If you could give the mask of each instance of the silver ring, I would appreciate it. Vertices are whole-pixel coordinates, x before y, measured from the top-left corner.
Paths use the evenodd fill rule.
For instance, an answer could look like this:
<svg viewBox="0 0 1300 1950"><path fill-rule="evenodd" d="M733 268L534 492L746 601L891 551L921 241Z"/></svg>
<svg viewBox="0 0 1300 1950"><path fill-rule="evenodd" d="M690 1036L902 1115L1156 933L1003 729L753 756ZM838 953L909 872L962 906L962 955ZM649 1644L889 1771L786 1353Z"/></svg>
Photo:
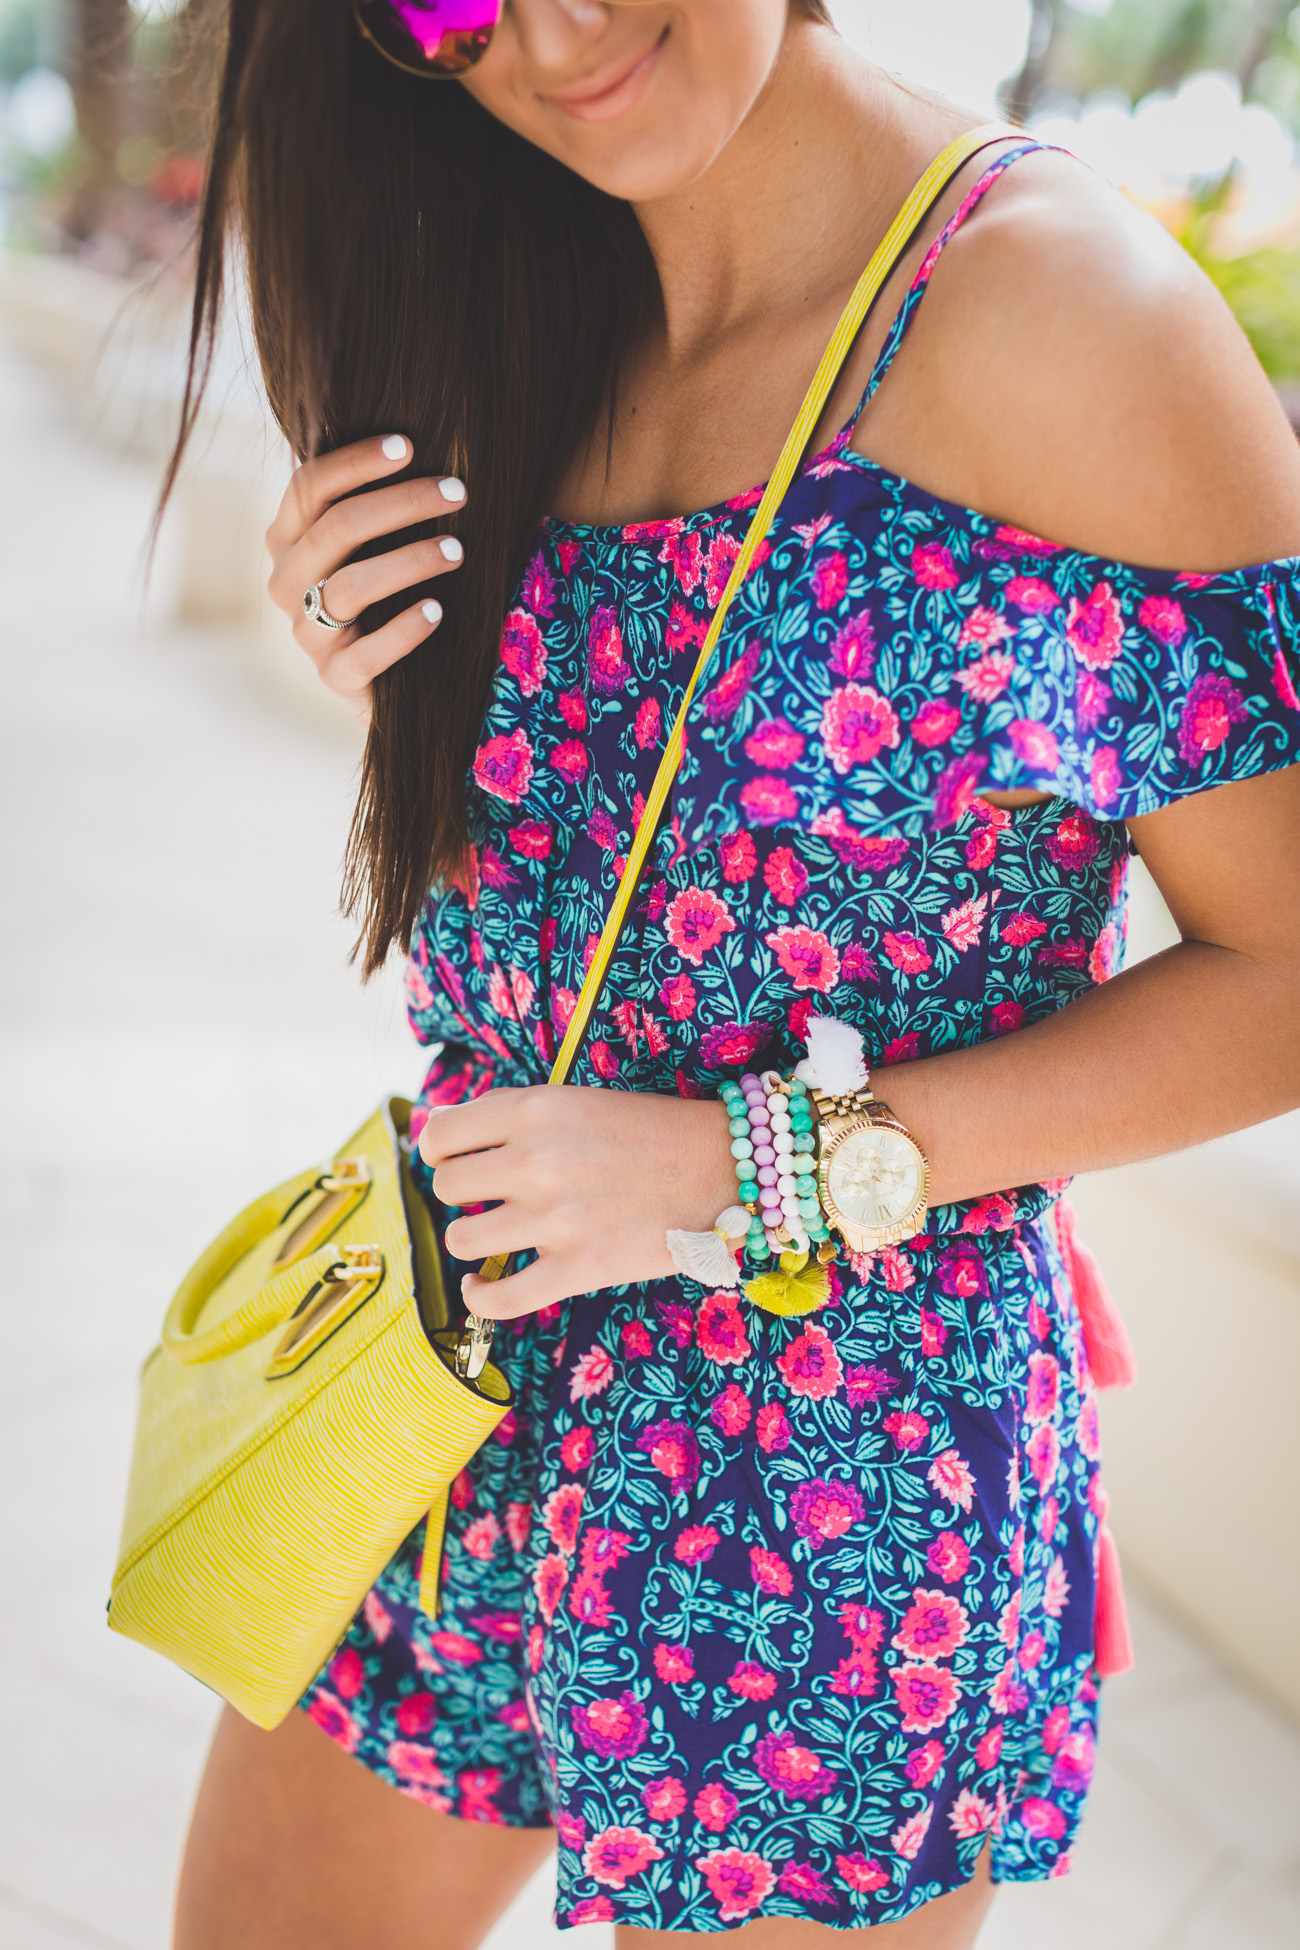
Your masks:
<svg viewBox="0 0 1300 1950"><path fill-rule="evenodd" d="M357 619L339 620L330 615L325 607L322 593L329 578L323 578L303 593L302 608L307 619L328 630L339 631L349 629Z"/></svg>

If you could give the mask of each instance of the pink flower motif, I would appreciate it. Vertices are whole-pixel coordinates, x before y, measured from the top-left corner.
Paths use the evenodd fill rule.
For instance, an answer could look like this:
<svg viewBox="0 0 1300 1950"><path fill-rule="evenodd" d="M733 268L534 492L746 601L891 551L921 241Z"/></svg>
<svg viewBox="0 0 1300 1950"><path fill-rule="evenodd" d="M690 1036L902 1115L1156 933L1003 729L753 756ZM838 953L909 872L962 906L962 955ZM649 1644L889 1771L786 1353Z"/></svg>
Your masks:
<svg viewBox="0 0 1300 1950"><path fill-rule="evenodd" d="M916 742L927 748L934 748L947 742L962 723L962 714L959 708L937 699L930 699L921 706L911 721L910 730Z"/></svg>
<svg viewBox="0 0 1300 1950"><path fill-rule="evenodd" d="M923 942L912 932L886 930L883 936L883 946L889 959L896 969L907 974L918 974L932 967L933 959Z"/></svg>
<svg viewBox="0 0 1300 1950"><path fill-rule="evenodd" d="M506 616L502 637L501 660L505 668L516 681L524 697L536 696L542 688L547 672L547 657L541 633L534 618L524 609L513 609Z"/></svg>
<svg viewBox="0 0 1300 1950"><path fill-rule="evenodd" d="M980 1768L986 1771L995 1767L1000 1760L1004 1735L1003 1725L999 1722L994 1724L981 1739L976 1748L976 1760Z"/></svg>
<svg viewBox="0 0 1300 1950"><path fill-rule="evenodd" d="M946 1759L945 1751L941 1743L932 1739L910 1753L905 1764L905 1773L912 1786L919 1789L926 1788L942 1769Z"/></svg>
<svg viewBox="0 0 1300 1950"><path fill-rule="evenodd" d="M964 648L974 642L984 648L991 648L1013 637L1016 631L1000 613L984 606L979 606L967 616L958 640L958 648Z"/></svg>
<svg viewBox="0 0 1300 1950"><path fill-rule="evenodd" d="M943 917L942 926L945 937L958 953L964 953L977 946L981 939L988 906L988 895L981 895L964 902L948 911Z"/></svg>
<svg viewBox="0 0 1300 1950"><path fill-rule="evenodd" d="M676 1021L688 1020L694 1012L696 1004L696 989L689 976L683 973L668 979L660 989L660 999L672 1019Z"/></svg>
<svg viewBox="0 0 1300 1950"><path fill-rule="evenodd" d="M674 1496L685 1494L694 1486L700 1472L700 1454L698 1442L693 1430L685 1422L663 1419L650 1425L638 1438L636 1448L648 1455L656 1468L669 1479L670 1494Z"/></svg>
<svg viewBox="0 0 1300 1950"><path fill-rule="evenodd" d="M625 658L623 641L615 610L611 607L601 606L593 610L588 627L588 670L593 687L602 693L613 694L624 688L632 674Z"/></svg>
<svg viewBox="0 0 1300 1950"><path fill-rule="evenodd" d="M726 1436L738 1437L747 1427L751 1418L752 1410L749 1398L739 1386L733 1383L714 1401L710 1413L710 1419Z"/></svg>
<svg viewBox="0 0 1300 1950"><path fill-rule="evenodd" d="M391 1634L393 1627L393 1618L373 1591L368 1593L363 1603L362 1612L366 1624L377 1643L382 1645Z"/></svg>
<svg viewBox="0 0 1300 1950"><path fill-rule="evenodd" d="M1108 747L1100 747L1095 750L1091 763L1090 780L1092 795L1099 809L1104 813L1113 805L1118 797L1123 777L1116 752Z"/></svg>
<svg viewBox="0 0 1300 1950"><path fill-rule="evenodd" d="M644 698L638 708L634 722L634 734L638 748L643 751L657 744L661 731L661 710L658 700L652 697Z"/></svg>
<svg viewBox="0 0 1300 1950"><path fill-rule="evenodd" d="M836 1787L837 1777L833 1770L823 1764L812 1750L797 1743L794 1734L788 1730L780 1733L770 1733L759 1741L754 1751L753 1765L761 1778L789 1799L808 1802L821 1800Z"/></svg>
<svg viewBox="0 0 1300 1950"><path fill-rule="evenodd" d="M841 808L836 807L814 819L811 828L813 833L828 840L838 857L847 865L861 872L881 872L898 863L909 852L910 842L904 837L866 837L848 823Z"/></svg>
<svg viewBox="0 0 1300 1950"><path fill-rule="evenodd" d="M837 1352L825 1329L810 1323L777 1359L776 1365L792 1394L820 1400L836 1394L843 1380L843 1368Z"/></svg>
<svg viewBox="0 0 1300 1950"><path fill-rule="evenodd" d="M815 1549L842 1536L864 1518L865 1508L861 1495L854 1485L817 1477L797 1484L790 1499L790 1510L797 1532Z"/></svg>
<svg viewBox="0 0 1300 1950"><path fill-rule="evenodd" d="M703 697L704 716L713 724L732 715L749 691L761 657L761 645L754 643L747 647L740 657L726 669L716 683Z"/></svg>
<svg viewBox="0 0 1300 1950"><path fill-rule="evenodd" d="M653 1658L656 1672L660 1680L667 1684L689 1684L695 1679L694 1658L689 1648L661 1643L655 1648Z"/></svg>
<svg viewBox="0 0 1300 1950"><path fill-rule="evenodd" d="M935 1459L927 1473L927 1479L941 1496L969 1514L974 1499L975 1483L971 1470L954 1447L944 1451Z"/></svg>
<svg viewBox="0 0 1300 1950"><path fill-rule="evenodd" d="M1080 662L1093 671L1110 669L1122 650L1124 622L1122 609L1109 582L1102 581L1095 586L1084 603L1071 599L1066 628L1067 640Z"/></svg>
<svg viewBox="0 0 1300 1950"><path fill-rule="evenodd" d="M793 1590L793 1575L789 1566L779 1554L769 1549L756 1546L751 1548L749 1553L752 1576L759 1589L766 1595L789 1597Z"/></svg>
<svg viewBox="0 0 1300 1950"><path fill-rule="evenodd" d="M664 1851L645 1832L633 1827L611 1827L594 1836L587 1844L582 1857L584 1873L603 1886L622 1890L632 1876L642 1873L652 1862L663 1858Z"/></svg>
<svg viewBox="0 0 1300 1950"><path fill-rule="evenodd" d="M789 847L782 847L774 850L765 863L764 876L767 887L777 902L788 907L795 907L807 889L808 873L803 863Z"/></svg>
<svg viewBox="0 0 1300 1950"><path fill-rule="evenodd" d="M1038 1839L1059 1839L1065 1834L1067 1825L1063 1811L1054 1803L1038 1797L1030 1797L1021 1804L1018 1811L1021 1822L1030 1835Z"/></svg>
<svg viewBox="0 0 1300 1950"><path fill-rule="evenodd" d="M1059 1618L1067 1606L1070 1587L1062 1559L1058 1554L1053 1560L1045 1577L1043 1603L1044 1609L1051 1618Z"/></svg>
<svg viewBox="0 0 1300 1950"><path fill-rule="evenodd" d="M679 1535L674 1546L674 1554L678 1561L693 1565L706 1561L721 1541L720 1533L711 1526L696 1525L685 1528Z"/></svg>
<svg viewBox="0 0 1300 1950"><path fill-rule="evenodd" d="M713 1850L695 1859L693 1865L702 1875L719 1907L720 1920L727 1922L744 1920L760 1907L775 1886L775 1873L768 1863L756 1853L733 1847Z"/></svg>
<svg viewBox="0 0 1300 1950"><path fill-rule="evenodd" d="M613 1048L603 1040L594 1040L588 1047L588 1054L597 1073L602 1079L609 1081L618 1076L620 1069L619 1059Z"/></svg>
<svg viewBox="0 0 1300 1950"><path fill-rule="evenodd" d="M933 1812L933 1806L926 1806L906 1819L891 1837L891 1846L906 1860L914 1860L919 1853L931 1823Z"/></svg>
<svg viewBox="0 0 1300 1950"><path fill-rule="evenodd" d="M669 1777L647 1783L641 1790L641 1796L648 1818L654 1821L670 1821L680 1816L687 1804L686 1790L679 1780Z"/></svg>
<svg viewBox="0 0 1300 1950"><path fill-rule="evenodd" d="M593 1397L603 1392L614 1378L614 1364L612 1356L603 1346L597 1345L582 1355L575 1364L570 1383L570 1398L572 1402Z"/></svg>
<svg viewBox="0 0 1300 1950"><path fill-rule="evenodd" d="M1046 582L1036 577L1016 577L1007 585L1006 592L1008 599L1029 614L1040 615L1049 613L1062 604L1064 598Z"/></svg>
<svg viewBox="0 0 1300 1950"><path fill-rule="evenodd" d="M579 781L585 777L588 767L588 756L586 748L578 739L572 739L560 743L552 753L549 762L552 768L573 782Z"/></svg>
<svg viewBox="0 0 1300 1950"><path fill-rule="evenodd" d="M1179 751L1188 767L1197 767L1213 752L1221 748L1227 741L1233 724L1248 722L1248 713L1240 690L1225 677L1212 673L1201 673L1189 688L1179 723Z"/></svg>
<svg viewBox="0 0 1300 1950"><path fill-rule="evenodd" d="M717 946L725 934L734 930L736 923L726 903L707 888L683 888L676 894L666 910L664 926L669 941L683 957L698 967L706 952Z"/></svg>
<svg viewBox="0 0 1300 1950"><path fill-rule="evenodd" d="M898 1668L890 1675L903 1718L901 1724L905 1733L931 1733L947 1722L962 1696L963 1688L953 1672L930 1661Z"/></svg>
<svg viewBox="0 0 1300 1950"><path fill-rule="evenodd" d="M754 1662L739 1662L726 1683L729 1689L738 1696L759 1701L770 1699L775 1691L777 1682L776 1676Z"/></svg>
<svg viewBox="0 0 1300 1950"><path fill-rule="evenodd" d="M856 766L868 763L884 749L896 749L900 742L900 727L898 717L886 699L871 687L851 682L832 692L823 709L820 730L824 747L837 773L844 776Z"/></svg>
<svg viewBox="0 0 1300 1950"><path fill-rule="evenodd" d="M1041 1490L1045 1491L1055 1478L1059 1464L1060 1446L1057 1430L1050 1422L1037 1426L1025 1447L1025 1452L1031 1473Z"/></svg>
<svg viewBox="0 0 1300 1950"><path fill-rule="evenodd" d="M441 1790L449 1786L446 1775L438 1766L427 1748L405 1741L393 1741L386 1747L385 1758L404 1786L408 1783L415 1783L428 1789ZM450 1799L440 1796L436 1803L422 1795L420 1799L445 1811L452 1805Z"/></svg>
<svg viewBox="0 0 1300 1950"><path fill-rule="evenodd" d="M754 1352L747 1337L736 1295L732 1291L722 1290L706 1297L699 1310L695 1324L695 1340L706 1358L720 1365L735 1365L748 1358Z"/></svg>
<svg viewBox="0 0 1300 1950"><path fill-rule="evenodd" d="M847 560L841 551L828 551L819 556L813 569L811 581L814 601L819 609L828 610L837 606L843 599L847 590L848 574Z"/></svg>
<svg viewBox="0 0 1300 1950"><path fill-rule="evenodd" d="M509 838L516 851L528 859L543 859L549 857L552 849L552 835L550 827L544 821L528 819L510 829Z"/></svg>
<svg viewBox="0 0 1300 1950"><path fill-rule="evenodd" d="M883 1427L899 1448L906 1453L913 1453L924 1446L931 1430L931 1425L927 1418L916 1410L903 1411L899 1410L884 1418Z"/></svg>
<svg viewBox="0 0 1300 1950"><path fill-rule="evenodd" d="M1181 604L1172 597L1153 594L1144 599L1139 610L1139 622L1166 647L1175 647L1184 640L1188 632L1187 618Z"/></svg>
<svg viewBox="0 0 1300 1950"><path fill-rule="evenodd" d="M430 1632L429 1643L434 1652L453 1663L468 1666L479 1663L484 1657L482 1648L466 1635L452 1630L445 1629Z"/></svg>
<svg viewBox="0 0 1300 1950"><path fill-rule="evenodd" d="M1018 1001L1008 1000L994 1006L990 1013L990 1023L994 1035L999 1036L1013 1033L1023 1027L1026 1020L1026 1013L1023 1007Z"/></svg>
<svg viewBox="0 0 1300 1950"><path fill-rule="evenodd" d="M524 732L517 730L507 735L499 735L488 740L478 748L473 763L473 776L480 787L487 793L509 804L520 804L529 789L533 776L533 750Z"/></svg>
<svg viewBox="0 0 1300 1950"><path fill-rule="evenodd" d="M993 1827L996 1816L996 1806L970 1788L964 1788L958 1794L949 1813L949 1825L959 1838L967 1839L987 1832Z"/></svg>
<svg viewBox="0 0 1300 1950"><path fill-rule="evenodd" d="M783 1892L791 1895L800 1901L819 1904L833 1904L836 1900L833 1892L813 1865L791 1861L784 1866L779 1877L779 1886Z"/></svg>
<svg viewBox="0 0 1300 1950"><path fill-rule="evenodd" d="M934 824L941 829L956 822L968 811L981 776L987 765L987 759L977 754L971 753L954 760L946 767L937 784L934 799Z"/></svg>
<svg viewBox="0 0 1300 1950"><path fill-rule="evenodd" d="M409 1694L399 1701L395 1716L398 1728L405 1736L415 1736L430 1731L437 1717L437 1704L429 1694Z"/></svg>
<svg viewBox="0 0 1300 1950"><path fill-rule="evenodd" d="M565 1467L575 1472L588 1466L595 1456L595 1442L591 1429L584 1425L580 1425L565 1435L561 1442L561 1458Z"/></svg>
<svg viewBox="0 0 1300 1950"><path fill-rule="evenodd" d="M624 1692L619 1698L594 1701L589 1707L575 1707L571 1715L574 1727L582 1746L607 1758L625 1759L639 1751L648 1736L648 1722L644 1709L631 1692Z"/></svg>
<svg viewBox="0 0 1300 1950"><path fill-rule="evenodd" d="M949 1658L964 1644L969 1634L969 1619L966 1610L955 1598L943 1592L918 1589L914 1591L912 1603L892 1641L893 1646L911 1659L919 1660Z"/></svg>
<svg viewBox="0 0 1300 1950"><path fill-rule="evenodd" d="M358 1652L352 1646L346 1646L336 1655L329 1667L329 1677L337 1694L344 1700L353 1700L363 1690L365 1683L365 1668Z"/></svg>
<svg viewBox="0 0 1300 1950"><path fill-rule="evenodd" d="M576 1851L582 1847L586 1839L586 1826L585 1819L574 1815L566 1810L562 1809L557 1812L555 1824L560 1846Z"/></svg>
<svg viewBox="0 0 1300 1950"><path fill-rule="evenodd" d="M699 534L693 531L683 532L669 532L659 553L659 560L672 565L683 593L689 595L698 587L703 575L703 551Z"/></svg>
<svg viewBox="0 0 1300 1950"><path fill-rule="evenodd" d="M547 1554L533 1569L532 1581L540 1612L547 1626L552 1623L559 1606L569 1574L569 1564L567 1558L555 1552Z"/></svg>
<svg viewBox="0 0 1300 1950"><path fill-rule="evenodd" d="M481 1561L488 1561L493 1555L496 1544L501 1535L501 1527L496 1517L489 1513L470 1523L463 1532L461 1540L462 1546L469 1555Z"/></svg>
<svg viewBox="0 0 1300 1950"><path fill-rule="evenodd" d="M584 1572L569 1589L568 1611L581 1624L600 1627L609 1624L614 1616L612 1598L600 1578Z"/></svg>
<svg viewBox="0 0 1300 1950"><path fill-rule="evenodd" d="M803 753L806 741L803 735L795 730L784 717L776 717L758 725L745 742L745 753L751 761L766 770L780 771L795 763Z"/></svg>
<svg viewBox="0 0 1300 1950"><path fill-rule="evenodd" d="M875 663L876 651L875 629L869 613L864 611L849 619L840 629L831 648L829 663L832 672L847 679L860 679L870 675Z"/></svg>
<svg viewBox="0 0 1300 1950"><path fill-rule="evenodd" d="M774 776L762 775L749 780L740 791L740 804L750 824L759 827L772 826L795 819L798 812L797 794L785 780Z"/></svg>
<svg viewBox="0 0 1300 1950"><path fill-rule="evenodd" d="M756 1425L756 1434L759 1445L766 1454L780 1453L788 1448L791 1440L791 1429L784 1407L777 1403L768 1403L759 1410Z"/></svg>
<svg viewBox="0 0 1300 1950"><path fill-rule="evenodd" d="M766 945L770 947L797 990L815 990L822 993L828 993L839 978L840 964L838 952L824 933L801 924L779 929L765 936Z"/></svg>
<svg viewBox="0 0 1300 1950"><path fill-rule="evenodd" d="M722 1833L728 1827L738 1810L739 1804L735 1796L717 1783L705 1786L695 1797L693 1804L693 1813L700 1824L714 1833Z"/></svg>
<svg viewBox="0 0 1300 1950"><path fill-rule="evenodd" d="M1096 1398L1094 1394L1088 1396L1081 1407L1077 1423L1077 1438L1084 1453L1090 1460L1099 1461L1101 1452L1099 1416Z"/></svg>
<svg viewBox="0 0 1300 1950"><path fill-rule="evenodd" d="M554 582L540 549L532 558L525 574L522 591L524 600L535 614L549 618L553 614L554 600Z"/></svg>
<svg viewBox="0 0 1300 1950"><path fill-rule="evenodd" d="M581 731L586 729L588 720L586 700L581 690L575 689L558 695L556 700L562 721L572 730Z"/></svg>
<svg viewBox="0 0 1300 1950"><path fill-rule="evenodd" d="M542 1521L552 1541L561 1552L570 1556L576 1548L585 1492L581 1485L567 1482L550 1493L542 1509Z"/></svg>
<svg viewBox="0 0 1300 1950"><path fill-rule="evenodd" d="M1084 1793L1090 1784L1095 1765L1095 1739L1090 1727L1084 1726L1070 1732L1063 1741L1052 1770L1052 1784L1054 1788L1075 1793Z"/></svg>
<svg viewBox="0 0 1300 1950"><path fill-rule="evenodd" d="M912 552L910 565L913 576L923 587L936 591L946 591L957 587L960 579L952 552L938 542L916 544Z"/></svg>
<svg viewBox="0 0 1300 1950"><path fill-rule="evenodd" d="M1272 670L1272 677L1275 690L1281 702L1292 709L1300 710L1300 697L1283 653L1280 649L1275 655Z"/></svg>
<svg viewBox="0 0 1300 1950"><path fill-rule="evenodd" d="M616 1913L614 1906L608 1897L599 1896L580 1901L568 1913L568 1920L571 1926L580 1927L615 1921Z"/></svg>
<svg viewBox="0 0 1300 1950"><path fill-rule="evenodd" d="M1034 1352L1029 1357L1029 1371L1026 1401L1026 1415L1031 1422L1040 1423L1050 1421L1058 1409L1060 1394L1060 1366L1055 1356L1042 1352Z"/></svg>
<svg viewBox="0 0 1300 1950"><path fill-rule="evenodd" d="M531 1531L532 1511L530 1504L512 1501L506 1505L505 1531L511 1547L518 1555L526 1548Z"/></svg>
<svg viewBox="0 0 1300 1950"><path fill-rule="evenodd" d="M1055 735L1046 724L1030 719L1017 719L1008 724L1007 734L1017 755L1030 770L1055 774L1060 762L1059 748Z"/></svg>
<svg viewBox="0 0 1300 1950"><path fill-rule="evenodd" d="M1101 836L1095 821L1083 811L1075 811L1062 820L1055 830L1047 836L1047 848L1054 861L1068 871L1081 873L1093 863L1099 850Z"/></svg>
<svg viewBox="0 0 1300 1950"><path fill-rule="evenodd" d="M898 1385L896 1378L880 1366L851 1366L846 1375L846 1390L851 1407L857 1408L869 1405L888 1397ZM894 1286L891 1290L898 1291L907 1289Z"/></svg>
<svg viewBox="0 0 1300 1950"><path fill-rule="evenodd" d="M705 588L710 608L716 608L722 599L733 567L740 552L740 543L733 535L719 534L711 541L708 549L705 567Z"/></svg>
<svg viewBox="0 0 1300 1950"><path fill-rule="evenodd" d="M836 1867L841 1877L849 1887L861 1894L871 1894L887 1886L892 1878L879 1862L860 1853L855 1852L836 1855Z"/></svg>
<svg viewBox="0 0 1300 1950"><path fill-rule="evenodd" d="M736 884L747 882L757 869L757 852L753 838L746 832L737 832L724 836L719 843L719 855L725 882Z"/></svg>
<svg viewBox="0 0 1300 1950"><path fill-rule="evenodd" d="M1001 927L1001 936L1004 941L1013 946L1027 945L1047 932L1047 924L1033 916L1026 914L1019 914L1009 918Z"/></svg>
<svg viewBox="0 0 1300 1950"><path fill-rule="evenodd" d="M1008 651L992 651L957 674L957 682L966 693L980 703L988 704L994 702L1007 688L1015 669L1015 659Z"/></svg>

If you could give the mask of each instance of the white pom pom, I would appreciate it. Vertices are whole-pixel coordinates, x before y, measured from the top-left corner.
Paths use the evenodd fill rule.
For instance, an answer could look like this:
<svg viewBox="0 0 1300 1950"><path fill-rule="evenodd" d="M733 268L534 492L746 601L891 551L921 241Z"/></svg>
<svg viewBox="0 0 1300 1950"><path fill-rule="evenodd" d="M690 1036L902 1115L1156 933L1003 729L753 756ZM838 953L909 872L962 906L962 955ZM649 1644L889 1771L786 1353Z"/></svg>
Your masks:
<svg viewBox="0 0 1300 1950"><path fill-rule="evenodd" d="M725 1239L742 1240L747 1237L751 1222L750 1214L747 1209L739 1205L733 1205L722 1213L716 1222L714 1231Z"/></svg>
<svg viewBox="0 0 1300 1950"><path fill-rule="evenodd" d="M684 1277L710 1287L738 1287L741 1282L741 1272L726 1240L715 1231L701 1233L669 1229L666 1235L667 1249L678 1272Z"/></svg>
<svg viewBox="0 0 1300 1950"><path fill-rule="evenodd" d="M798 1065L795 1074L812 1087L830 1095L843 1096L866 1087L869 1081L862 1032L834 1017L809 1015L806 1031L808 1057Z"/></svg>

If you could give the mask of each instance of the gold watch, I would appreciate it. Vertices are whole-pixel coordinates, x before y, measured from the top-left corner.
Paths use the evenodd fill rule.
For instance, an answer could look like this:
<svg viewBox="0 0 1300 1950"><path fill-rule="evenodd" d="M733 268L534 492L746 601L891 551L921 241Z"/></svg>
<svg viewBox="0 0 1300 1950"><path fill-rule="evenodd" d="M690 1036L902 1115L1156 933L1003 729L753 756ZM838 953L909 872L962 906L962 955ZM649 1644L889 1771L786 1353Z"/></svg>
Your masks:
<svg viewBox="0 0 1300 1950"><path fill-rule="evenodd" d="M875 1099L869 1084L845 1096L834 1096L810 1089L818 1113L817 1170L820 1201L828 1223L852 1252L872 1252L914 1237L922 1228L928 1207L930 1173L927 1159L913 1137L886 1106Z"/></svg>

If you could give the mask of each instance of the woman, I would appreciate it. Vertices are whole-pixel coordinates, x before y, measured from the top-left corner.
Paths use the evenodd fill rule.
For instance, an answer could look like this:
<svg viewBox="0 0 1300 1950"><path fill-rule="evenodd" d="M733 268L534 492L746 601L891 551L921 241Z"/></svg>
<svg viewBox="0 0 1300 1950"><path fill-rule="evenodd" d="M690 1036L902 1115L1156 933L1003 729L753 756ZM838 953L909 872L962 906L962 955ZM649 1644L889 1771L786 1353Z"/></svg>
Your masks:
<svg viewBox="0 0 1300 1950"><path fill-rule="evenodd" d="M777 1950L860 1929L912 1950L972 1944L996 1882L1063 1874L1085 1802L1102 1669L1122 1664L1078 1259L1059 1199L1067 1175L1166 1152L1280 1114L1298 1103L1300 453L1265 380L1219 298L1160 229L1070 159L1008 135L958 172L870 317L718 646L667 823L571 1089L542 1088L695 655L772 461L847 295L916 179L972 118L852 55L816 0L511 0L476 66L433 85L387 63L341 0L233 0L200 267L198 358L220 294L224 213L238 183L262 365L279 419L304 459L270 531L271 591L323 678L370 726L348 877L370 969L403 944L416 1033L440 1046L416 1118L450 1257L527 1256L498 1286L467 1274L471 1308L494 1317L517 1408L456 1486L436 1626L417 1611L418 1533L393 1562L299 1715L271 1736L226 1715L203 1783L180 1890L180 1946L476 1945L559 1836L560 1924L614 1920L622 1950L718 1929ZM840 1260L823 1310L785 1319L677 1276L666 1231L709 1228L737 1191L721 1085L744 1069L798 1062L812 1007L863 1030L877 1088L931 1160L931 1212L907 1246ZM1181 946L1121 974L1127 860L1138 849L1179 922ZM369 0L357 17L382 43L392 22Z"/></svg>

